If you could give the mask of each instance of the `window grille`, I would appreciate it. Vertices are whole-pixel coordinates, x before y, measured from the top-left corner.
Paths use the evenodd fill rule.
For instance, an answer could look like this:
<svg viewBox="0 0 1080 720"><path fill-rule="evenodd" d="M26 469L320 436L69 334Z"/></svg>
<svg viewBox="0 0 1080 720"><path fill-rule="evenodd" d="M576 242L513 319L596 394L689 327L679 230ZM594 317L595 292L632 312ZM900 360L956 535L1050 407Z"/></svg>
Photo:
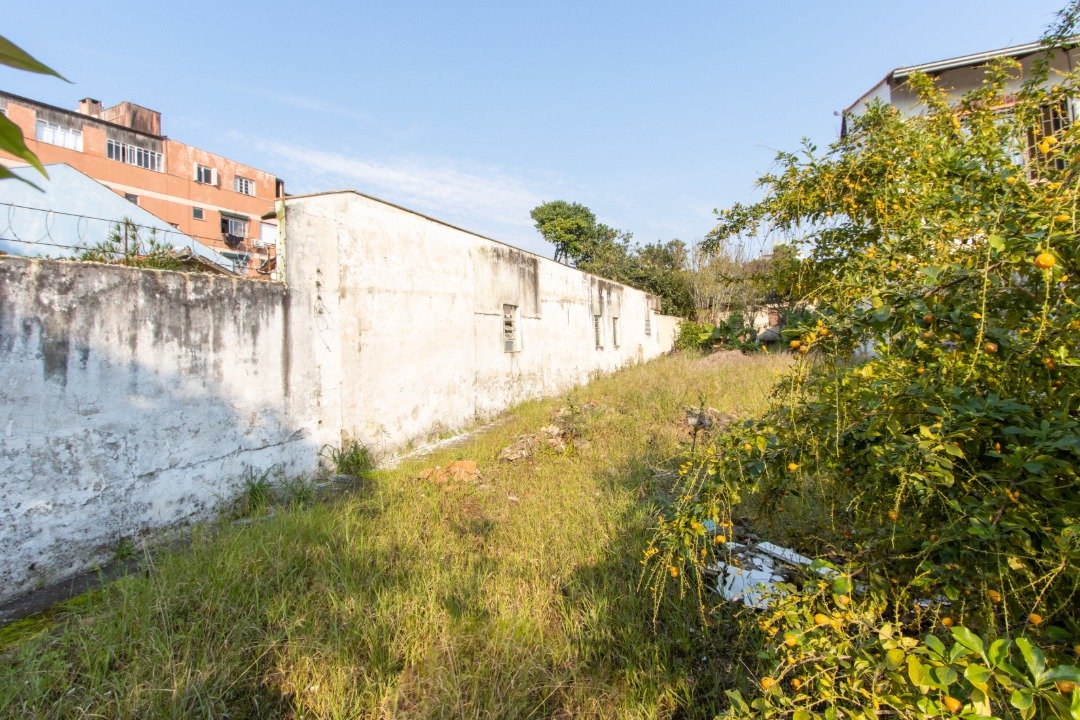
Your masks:
<svg viewBox="0 0 1080 720"><path fill-rule="evenodd" d="M518 310L517 306L507 304L503 304L503 340L504 352L510 353L520 351L517 323L518 317Z"/></svg>

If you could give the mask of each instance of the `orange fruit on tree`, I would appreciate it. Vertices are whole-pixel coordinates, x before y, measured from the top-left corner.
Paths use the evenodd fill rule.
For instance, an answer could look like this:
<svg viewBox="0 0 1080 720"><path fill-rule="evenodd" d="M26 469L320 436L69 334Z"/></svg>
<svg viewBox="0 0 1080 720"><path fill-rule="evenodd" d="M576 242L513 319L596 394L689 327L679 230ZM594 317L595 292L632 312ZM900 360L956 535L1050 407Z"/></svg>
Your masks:
<svg viewBox="0 0 1080 720"><path fill-rule="evenodd" d="M1068 694L1072 693L1076 686L1073 681L1065 680L1058 680L1054 683L1059 692L1064 694Z"/></svg>
<svg viewBox="0 0 1080 720"><path fill-rule="evenodd" d="M961 701L951 696L946 696L943 701L943 703L950 713L957 714L963 706Z"/></svg>
<svg viewBox="0 0 1080 720"><path fill-rule="evenodd" d="M798 464L792 461L788 463L787 469L792 472L798 470L799 466Z"/></svg>
<svg viewBox="0 0 1080 720"><path fill-rule="evenodd" d="M985 343L984 347L985 351L989 354L994 354L998 352L999 348L998 344L992 341Z"/></svg>
<svg viewBox="0 0 1080 720"><path fill-rule="evenodd" d="M801 344L801 341L797 339L793 339L795 340L790 341L789 346L790 348L795 349L799 348Z"/></svg>
<svg viewBox="0 0 1080 720"><path fill-rule="evenodd" d="M1035 625L1039 625L1043 622L1043 618L1039 613L1031 612L1028 617L1031 624Z"/></svg>
<svg viewBox="0 0 1080 720"><path fill-rule="evenodd" d="M946 616L941 619L941 623L944 627L949 628L954 625L954 620L950 616Z"/></svg>
<svg viewBox="0 0 1080 720"><path fill-rule="evenodd" d="M776 684L776 680L771 677L767 676L762 678L759 682L762 689L767 691Z"/></svg>
<svg viewBox="0 0 1080 720"><path fill-rule="evenodd" d="M1041 270L1046 270L1052 268L1056 263L1056 259L1052 253L1044 252L1036 256L1034 260L1034 265Z"/></svg>
<svg viewBox="0 0 1080 720"><path fill-rule="evenodd" d="M1061 223L1067 222L1071 219L1071 215L1064 213L1060 213L1054 216L1054 220L1057 222L1063 222Z"/></svg>
<svg viewBox="0 0 1080 720"><path fill-rule="evenodd" d="M1001 602L1002 598L1001 593L994 589L989 589L985 592L987 597L992 603L997 604Z"/></svg>
<svg viewBox="0 0 1080 720"><path fill-rule="evenodd" d="M797 635L794 633L788 632L790 633L785 633L784 640L785 645L789 647L793 647L797 644L798 640Z"/></svg>
<svg viewBox="0 0 1080 720"><path fill-rule="evenodd" d="M814 621L816 625L821 626L830 624L831 620L828 616L822 613L818 613L814 615Z"/></svg>
<svg viewBox="0 0 1080 720"><path fill-rule="evenodd" d="M793 689L797 690L805 683L801 678L797 677L792 679L791 684Z"/></svg>
<svg viewBox="0 0 1080 720"><path fill-rule="evenodd" d="M897 522L899 517L898 511L894 510L889 510L888 515L889 519L893 522Z"/></svg>

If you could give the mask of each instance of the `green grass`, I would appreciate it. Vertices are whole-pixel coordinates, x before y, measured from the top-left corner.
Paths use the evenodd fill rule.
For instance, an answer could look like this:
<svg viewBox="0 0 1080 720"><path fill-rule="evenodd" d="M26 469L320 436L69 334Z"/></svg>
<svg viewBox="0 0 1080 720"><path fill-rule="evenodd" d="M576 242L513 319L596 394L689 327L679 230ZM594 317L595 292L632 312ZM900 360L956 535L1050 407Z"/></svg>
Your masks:
<svg viewBox="0 0 1080 720"><path fill-rule="evenodd" d="M760 409L784 359L763 355L715 365L676 355L619 372L572 393L575 403L596 402L601 408L580 420L588 448L561 454L546 450L530 460L501 464L495 457L516 435L543 427L566 399L527 403L512 410L508 421L451 449L374 474L364 486L331 502L289 505L259 523L197 531L190 547L157 557L148 572L118 581L62 614L54 630L0 647L0 717L216 718L269 717L312 718L578 718L711 717L740 671L729 661L734 624L702 628L695 597L666 599L654 630L651 595L638 589L641 554L666 484L654 478L654 468L669 467L687 443L683 411L703 399L713 407L746 415ZM417 479L420 470L457 459L477 460L482 479L449 487Z"/></svg>

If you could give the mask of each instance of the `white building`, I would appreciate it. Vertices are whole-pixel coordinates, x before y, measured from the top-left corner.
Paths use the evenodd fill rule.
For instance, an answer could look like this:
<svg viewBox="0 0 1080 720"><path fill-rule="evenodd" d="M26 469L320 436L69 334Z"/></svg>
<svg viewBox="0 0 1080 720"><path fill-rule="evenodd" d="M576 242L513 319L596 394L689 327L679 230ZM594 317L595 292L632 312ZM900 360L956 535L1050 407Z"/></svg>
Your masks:
<svg viewBox="0 0 1080 720"><path fill-rule="evenodd" d="M915 65L895 68L887 73L884 78L863 94L843 112L841 136L846 135L851 117L860 115L874 100L895 106L904 116L916 116L924 110L915 91L907 81L913 74L922 73L931 76L950 98L958 102L964 94L981 86L984 79L987 64L998 58L1011 58L1020 62L1023 71L1007 83L1001 105L1003 112L1016 101L1016 94L1031 76L1034 66L1045 56L1047 49L1041 41ZM1047 84L1052 85L1062 74L1070 72L1080 63L1080 46L1068 45L1051 51ZM1043 126L1040 136L1055 132L1071 122L1075 115L1074 100L1059 106L1048 106L1044 109ZM1033 134L1029 141L1034 145Z"/></svg>

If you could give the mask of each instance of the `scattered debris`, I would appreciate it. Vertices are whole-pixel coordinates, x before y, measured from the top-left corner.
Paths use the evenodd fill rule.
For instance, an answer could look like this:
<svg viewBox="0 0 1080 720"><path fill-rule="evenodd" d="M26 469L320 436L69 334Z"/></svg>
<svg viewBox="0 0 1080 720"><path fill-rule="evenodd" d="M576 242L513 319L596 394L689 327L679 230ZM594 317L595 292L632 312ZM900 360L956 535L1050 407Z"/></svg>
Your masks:
<svg viewBox="0 0 1080 720"><path fill-rule="evenodd" d="M551 424L541 427L538 432L520 435L509 445L500 452L499 459L505 461L514 461L528 458L545 446L561 454L571 448L579 450L587 449L591 444L582 438L583 426L583 419L587 413L595 412L598 408L597 403L586 402L579 405L569 405L561 408L553 414Z"/></svg>
<svg viewBox="0 0 1080 720"><path fill-rule="evenodd" d="M741 602L744 606L759 609L767 609L774 599L788 594L777 587L778 584L792 582L800 569L812 567L814 561L790 549L767 542L750 542L743 544L729 541L723 545L728 552L728 559L709 566L705 571L716 574L717 578L715 589L722 597L733 602ZM828 567L818 567L817 572L830 577L837 572Z"/></svg>
<svg viewBox="0 0 1080 720"><path fill-rule="evenodd" d="M508 494L507 497L508 501L512 503L518 503L521 501L520 500L517 496L512 494Z"/></svg>
<svg viewBox="0 0 1080 720"><path fill-rule="evenodd" d="M739 420L735 415L721 412L714 408L686 408L686 424L693 431L722 431Z"/></svg>
<svg viewBox="0 0 1080 720"><path fill-rule="evenodd" d="M457 460L445 466L436 466L424 470L419 473L419 479L432 481L438 484L446 484L452 481L463 483L477 481L481 478L476 461L471 460Z"/></svg>

